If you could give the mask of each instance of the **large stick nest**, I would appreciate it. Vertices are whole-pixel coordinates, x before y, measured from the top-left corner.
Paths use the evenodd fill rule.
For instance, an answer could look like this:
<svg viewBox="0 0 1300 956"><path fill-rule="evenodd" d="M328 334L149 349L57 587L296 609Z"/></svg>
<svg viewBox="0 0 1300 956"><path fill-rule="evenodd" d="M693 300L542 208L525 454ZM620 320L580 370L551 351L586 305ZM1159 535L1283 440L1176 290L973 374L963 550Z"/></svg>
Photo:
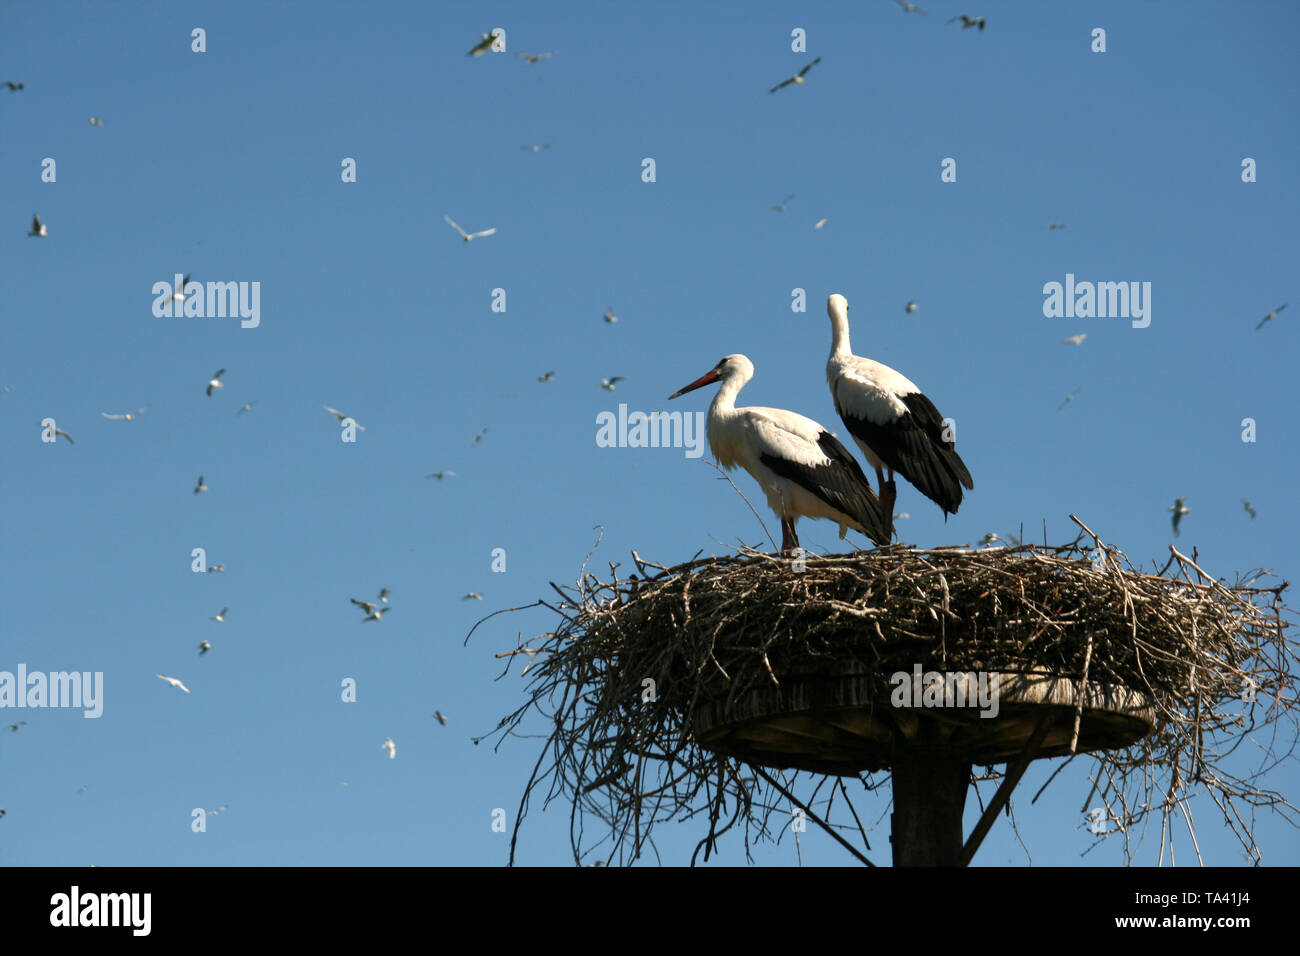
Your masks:
<svg viewBox="0 0 1300 956"><path fill-rule="evenodd" d="M1295 647L1281 594L1288 585L1258 586L1261 573L1230 583L1213 579L1176 549L1161 572L1141 573L1088 530L1068 546L914 549L903 546L795 561L750 550L664 568L633 555L638 573L621 579L614 563L607 581L583 569L575 587L557 587L560 603L537 602L561 616L558 628L497 656L527 658L528 701L499 725L498 734L515 733L533 708L553 726L520 804L515 840L534 788L550 778L548 798L572 800L571 834L574 857L631 863L649 846L655 822L704 814L708 827L695 852L707 855L723 832L742 823L747 856L751 839L779 839L797 806L864 862L871 862L839 834L854 830L870 846L843 779L752 766L700 747L691 718L704 701L740 701L748 692L851 663L854 671L879 678L919 663L938 671L1049 672L1058 678L1117 686L1142 694L1154 712L1155 731L1129 747L1090 753L1092 789L1083 801L1099 840L1121 833L1130 861L1149 814L1161 820L1160 861L1176 815L1181 814L1196 845L1187 797L1208 793L1253 861L1262 857L1253 837L1253 809L1269 805L1293 824L1295 808L1277 792L1261 789L1259 776L1295 747ZM1227 758L1248 737L1259 750L1253 770ZM586 814L600 820L599 835L584 846ZM1286 718L1293 731L1279 747L1277 724ZM802 781L813 788L802 798L795 793ZM864 775L867 791L884 782Z"/></svg>

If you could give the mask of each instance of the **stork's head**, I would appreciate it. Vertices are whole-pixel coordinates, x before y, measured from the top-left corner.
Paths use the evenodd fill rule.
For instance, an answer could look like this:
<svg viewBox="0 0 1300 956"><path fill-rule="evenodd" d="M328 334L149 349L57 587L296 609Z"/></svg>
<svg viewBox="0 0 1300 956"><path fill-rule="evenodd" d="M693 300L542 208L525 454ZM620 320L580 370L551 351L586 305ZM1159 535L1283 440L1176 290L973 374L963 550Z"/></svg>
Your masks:
<svg viewBox="0 0 1300 956"><path fill-rule="evenodd" d="M735 353L722 358L716 366L703 376L669 396L669 400L706 385L719 381L740 380L742 384L750 380L754 373L754 368L750 360L743 354Z"/></svg>

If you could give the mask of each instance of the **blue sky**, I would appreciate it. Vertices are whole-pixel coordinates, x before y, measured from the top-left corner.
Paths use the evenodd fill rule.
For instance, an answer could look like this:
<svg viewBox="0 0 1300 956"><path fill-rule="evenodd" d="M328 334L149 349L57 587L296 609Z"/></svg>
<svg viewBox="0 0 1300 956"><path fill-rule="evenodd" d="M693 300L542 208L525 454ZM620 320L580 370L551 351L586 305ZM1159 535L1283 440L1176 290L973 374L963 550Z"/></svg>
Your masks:
<svg viewBox="0 0 1300 956"><path fill-rule="evenodd" d="M666 564L762 538L751 511L709 467L675 449L598 448L595 416L622 403L648 413L731 351L747 353L758 370L740 402L794 409L840 431L825 381L829 292L849 297L855 350L901 369L952 418L976 487L951 519L900 481L901 538L925 547L976 541L988 531L1070 541L1073 512L1138 562L1166 561L1174 497L1190 506L1178 544L1221 576L1259 566L1297 573L1294 374L1300 301L1256 333L1266 312L1296 297L1298 7L1287 3L927 3L928 17L876 0L854 3L653 4L0 4L0 79L26 83L0 103L0 437L0 669L103 671L104 716L30 709L19 732L0 731L0 865L501 865L510 839L490 829L494 807L514 815L540 740L471 745L521 702L524 687L492 655L556 623L543 612L496 617L461 645L475 619L571 581L603 525L598 565L639 554ZM1014 804L1035 865L1120 865L1117 841L1090 852L1080 810L1089 784L1072 766L1031 806L1056 761L1032 766ZM152 285L181 271L200 281L260 282L260 322L154 317ZM1071 273L1081 280L1151 282L1150 327L1119 318L1045 318L1042 287ZM535 803L518 848L522 864L568 864L568 813ZM1207 863L1245 862L1205 796L1192 800ZM1256 821L1267 864L1300 863L1297 832L1266 812ZM988 837L976 864L1026 864L1004 819ZM691 822L658 831L662 859L684 864L702 832ZM888 800L861 806L878 862L888 862ZM828 838L810 830L800 845L806 865L848 861ZM820 552L843 549L831 523L803 521L801 543ZM388 586L393 613L366 625L347 598L371 599ZM467 58L480 33L504 28L508 52ZM322 403L345 410L366 428L348 445ZM755 852L761 865L795 864L789 837ZM1300 777L1291 761L1267 779L1294 800ZM225 806L202 835L190 832L190 809ZM76 441L43 444L37 423L49 416ZM497 234L463 244L441 217ZM739 838L725 840L714 864L744 865ZM766 92L820 55L804 86ZM944 22L962 12L988 17L984 32ZM195 546L226 572L191 573ZM1150 828L1137 860L1154 864L1160 834ZM702 411L712 394L701 390L670 406ZM356 679L358 702L340 702L340 680ZM26 237L33 211L48 225L47 238ZM1107 53L1089 52L1096 26L1107 29ZM957 182L939 181L943 158L957 160ZM791 29L807 31L807 53L791 52ZM1256 160L1258 182L1241 182L1242 158ZM356 159L357 182L340 182L343 158ZM1240 440L1244 417L1257 420L1257 442ZM206 53L191 52L192 28L206 30ZM157 672L184 679L189 696L157 680ZM206 397L205 382L221 367L225 387ZM505 548L506 573L491 572L492 549ZM791 312L794 288L807 290L807 312ZM133 422L100 417L151 406ZM1178 862L1196 859L1180 830ZM555 52L534 66L514 54Z"/></svg>

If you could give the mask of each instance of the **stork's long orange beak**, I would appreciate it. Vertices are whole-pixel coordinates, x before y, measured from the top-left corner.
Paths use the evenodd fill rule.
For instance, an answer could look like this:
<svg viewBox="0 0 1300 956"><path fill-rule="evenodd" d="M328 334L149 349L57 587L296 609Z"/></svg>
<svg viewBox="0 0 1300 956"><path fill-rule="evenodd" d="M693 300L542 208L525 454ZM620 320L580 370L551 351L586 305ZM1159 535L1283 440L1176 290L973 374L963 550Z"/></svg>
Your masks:
<svg viewBox="0 0 1300 956"><path fill-rule="evenodd" d="M718 369L714 368L698 379L680 389L667 398L671 400L681 395L719 380L721 376Z"/></svg>

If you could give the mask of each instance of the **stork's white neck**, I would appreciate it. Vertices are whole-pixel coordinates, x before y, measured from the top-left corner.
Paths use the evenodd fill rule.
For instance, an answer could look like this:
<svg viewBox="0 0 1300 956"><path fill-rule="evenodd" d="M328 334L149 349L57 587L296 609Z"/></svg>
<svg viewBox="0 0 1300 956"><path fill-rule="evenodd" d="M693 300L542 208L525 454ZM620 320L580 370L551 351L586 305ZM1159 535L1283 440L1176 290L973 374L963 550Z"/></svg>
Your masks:
<svg viewBox="0 0 1300 956"><path fill-rule="evenodd" d="M828 311L831 320L833 332L832 355L851 355L850 333L847 315L844 310L832 307Z"/></svg>

